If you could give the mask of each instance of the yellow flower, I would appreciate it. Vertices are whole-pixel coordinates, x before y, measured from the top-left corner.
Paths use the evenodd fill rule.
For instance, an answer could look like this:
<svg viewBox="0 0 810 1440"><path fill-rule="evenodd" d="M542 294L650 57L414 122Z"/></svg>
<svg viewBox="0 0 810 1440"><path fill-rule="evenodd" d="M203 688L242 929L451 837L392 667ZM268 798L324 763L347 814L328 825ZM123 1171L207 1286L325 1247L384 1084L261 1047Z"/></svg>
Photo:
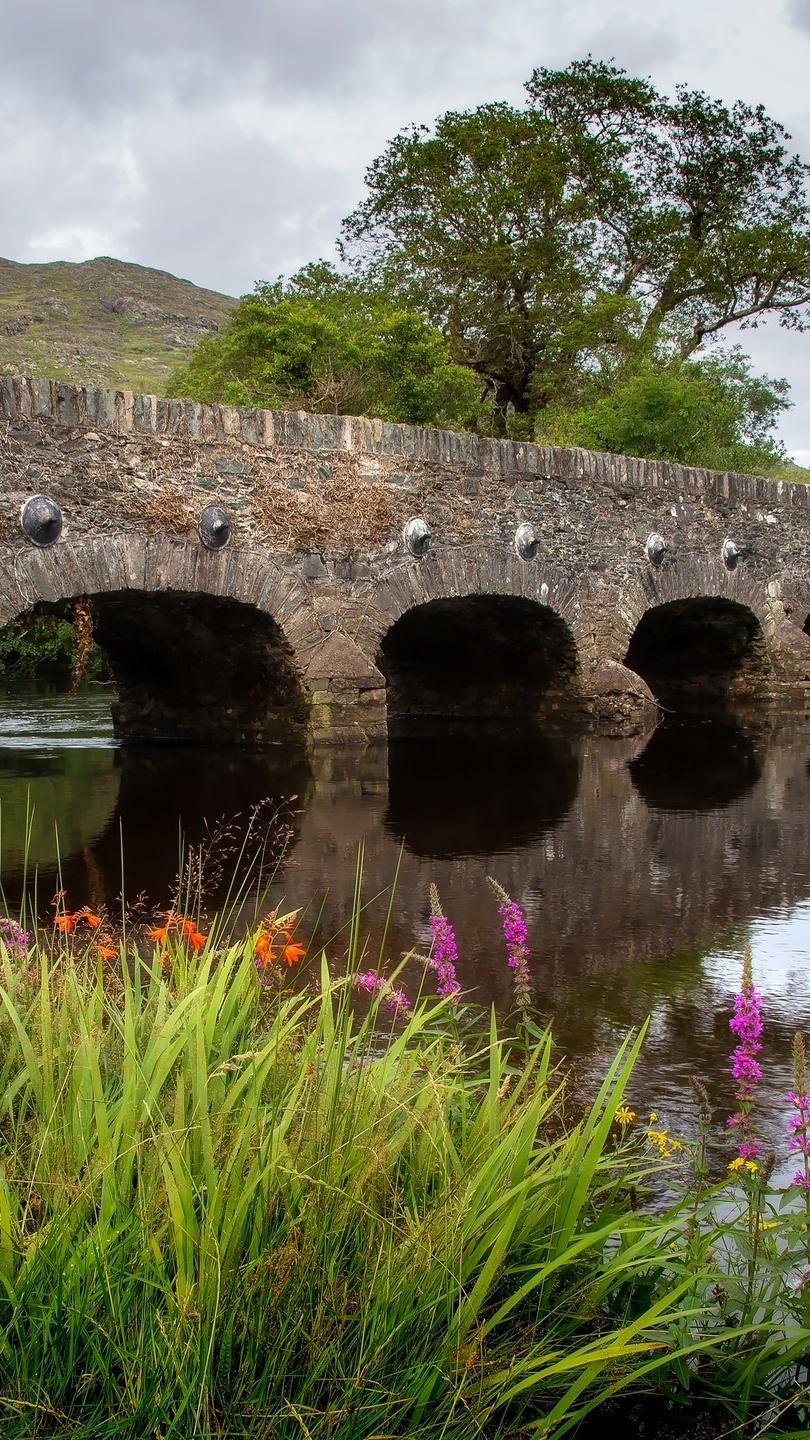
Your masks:
<svg viewBox="0 0 810 1440"><path fill-rule="evenodd" d="M733 1160L729 1162L728 1169L731 1171L736 1171L742 1167L745 1163L745 1162L741 1156L737 1156Z"/></svg>
<svg viewBox="0 0 810 1440"><path fill-rule="evenodd" d="M755 1162L750 1160L745 1160L745 1168L752 1174L758 1172L758 1166Z"/></svg>
<svg viewBox="0 0 810 1440"><path fill-rule="evenodd" d="M657 1114L654 1112L650 1112L649 1117L649 1121L651 1125L656 1122L657 1122L658 1118Z"/></svg>
<svg viewBox="0 0 810 1440"><path fill-rule="evenodd" d="M619 1106L614 1115L614 1122L624 1126L631 1124L635 1118L635 1112L631 1111L623 1102Z"/></svg>
<svg viewBox="0 0 810 1440"><path fill-rule="evenodd" d="M762 1220L760 1223L760 1228L764 1230L772 1228L776 1228L778 1222L774 1221L770 1221Z"/></svg>

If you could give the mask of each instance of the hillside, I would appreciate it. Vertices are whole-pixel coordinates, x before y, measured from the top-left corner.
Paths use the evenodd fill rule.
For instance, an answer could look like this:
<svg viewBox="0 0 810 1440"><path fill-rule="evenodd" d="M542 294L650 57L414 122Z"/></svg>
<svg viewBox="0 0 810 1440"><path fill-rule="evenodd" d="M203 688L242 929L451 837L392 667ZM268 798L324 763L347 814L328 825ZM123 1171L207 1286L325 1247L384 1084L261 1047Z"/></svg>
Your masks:
<svg viewBox="0 0 810 1440"><path fill-rule="evenodd" d="M177 363L187 358L201 333L218 329L227 319L237 300L155 269L104 257L80 263L56 262L26 265L0 258L0 372L44 376L86 384L162 393L169 373Z"/></svg>

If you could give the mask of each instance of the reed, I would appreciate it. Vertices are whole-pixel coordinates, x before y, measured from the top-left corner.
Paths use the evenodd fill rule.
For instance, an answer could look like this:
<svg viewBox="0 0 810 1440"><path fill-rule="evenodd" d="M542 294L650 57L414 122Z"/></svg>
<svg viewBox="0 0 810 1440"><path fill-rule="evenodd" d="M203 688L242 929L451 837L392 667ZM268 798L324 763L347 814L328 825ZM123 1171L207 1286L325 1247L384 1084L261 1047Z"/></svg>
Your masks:
<svg viewBox="0 0 810 1440"><path fill-rule="evenodd" d="M40 945L22 961L0 938L0 1427L4 1440L34 1436L111 1437L266 1437L273 1440L374 1440L566 1435L606 1397L695 1354L693 1274L675 1274L663 1242L672 1221L641 1214L629 1201L657 1161L616 1141L616 1118L642 1036L624 1042L587 1113L573 1114L547 1031L516 1048L492 1024L479 1036L461 1023L456 994L417 1002L398 1018L378 992L363 1011L350 980L331 977L325 956L318 975L296 991L260 984L252 936L241 945L193 947L179 934L167 936L165 960L128 955L117 969L71 950L70 936L52 952Z"/></svg>

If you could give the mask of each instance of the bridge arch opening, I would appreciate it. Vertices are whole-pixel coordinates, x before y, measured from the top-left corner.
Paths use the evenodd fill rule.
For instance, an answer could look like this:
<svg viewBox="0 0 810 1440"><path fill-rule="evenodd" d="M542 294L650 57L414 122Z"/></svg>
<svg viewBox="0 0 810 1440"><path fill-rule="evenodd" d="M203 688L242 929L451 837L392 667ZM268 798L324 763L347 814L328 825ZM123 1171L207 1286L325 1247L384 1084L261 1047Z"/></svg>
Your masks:
<svg viewBox="0 0 810 1440"><path fill-rule="evenodd" d="M303 738L307 717L306 704L291 649L276 621L269 615L237 600L196 593L123 590L78 597L90 604L94 639L104 656L116 695L111 705L115 731L123 740L260 745ZM39 604L34 611L70 619L75 615L76 599Z"/></svg>
<svg viewBox="0 0 810 1440"><path fill-rule="evenodd" d="M570 710L577 694L577 652L573 637L564 620L552 609L519 597L474 595L433 600L409 609L391 627L382 641L378 662L387 682L387 714L395 729L401 722L412 719L543 722L561 710Z"/></svg>
<svg viewBox="0 0 810 1440"><path fill-rule="evenodd" d="M647 610L633 633L624 664L642 677L665 709L686 710L705 707L724 708L761 698L771 669L759 619L749 607L722 597L699 597L669 602Z"/></svg>

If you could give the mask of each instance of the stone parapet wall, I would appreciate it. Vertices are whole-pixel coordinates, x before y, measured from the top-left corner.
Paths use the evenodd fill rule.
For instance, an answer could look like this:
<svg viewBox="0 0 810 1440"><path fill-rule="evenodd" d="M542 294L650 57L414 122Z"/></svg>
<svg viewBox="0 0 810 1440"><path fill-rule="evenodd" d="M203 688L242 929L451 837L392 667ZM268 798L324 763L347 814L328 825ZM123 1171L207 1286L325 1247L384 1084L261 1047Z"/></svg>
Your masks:
<svg viewBox="0 0 810 1440"><path fill-rule="evenodd" d="M206 444L236 441L256 449L283 447L317 453L332 451L371 456L395 462L420 462L501 477L511 482L519 475L616 488L616 499L630 501L640 493L671 492L765 506L790 506L810 515L810 486L730 472L720 472L666 462L436 430L361 417L306 414L301 411L269 411L95 388L42 379L0 377L0 419L18 425L30 420L48 420L65 429L99 429L121 435L137 435L184 439Z"/></svg>

